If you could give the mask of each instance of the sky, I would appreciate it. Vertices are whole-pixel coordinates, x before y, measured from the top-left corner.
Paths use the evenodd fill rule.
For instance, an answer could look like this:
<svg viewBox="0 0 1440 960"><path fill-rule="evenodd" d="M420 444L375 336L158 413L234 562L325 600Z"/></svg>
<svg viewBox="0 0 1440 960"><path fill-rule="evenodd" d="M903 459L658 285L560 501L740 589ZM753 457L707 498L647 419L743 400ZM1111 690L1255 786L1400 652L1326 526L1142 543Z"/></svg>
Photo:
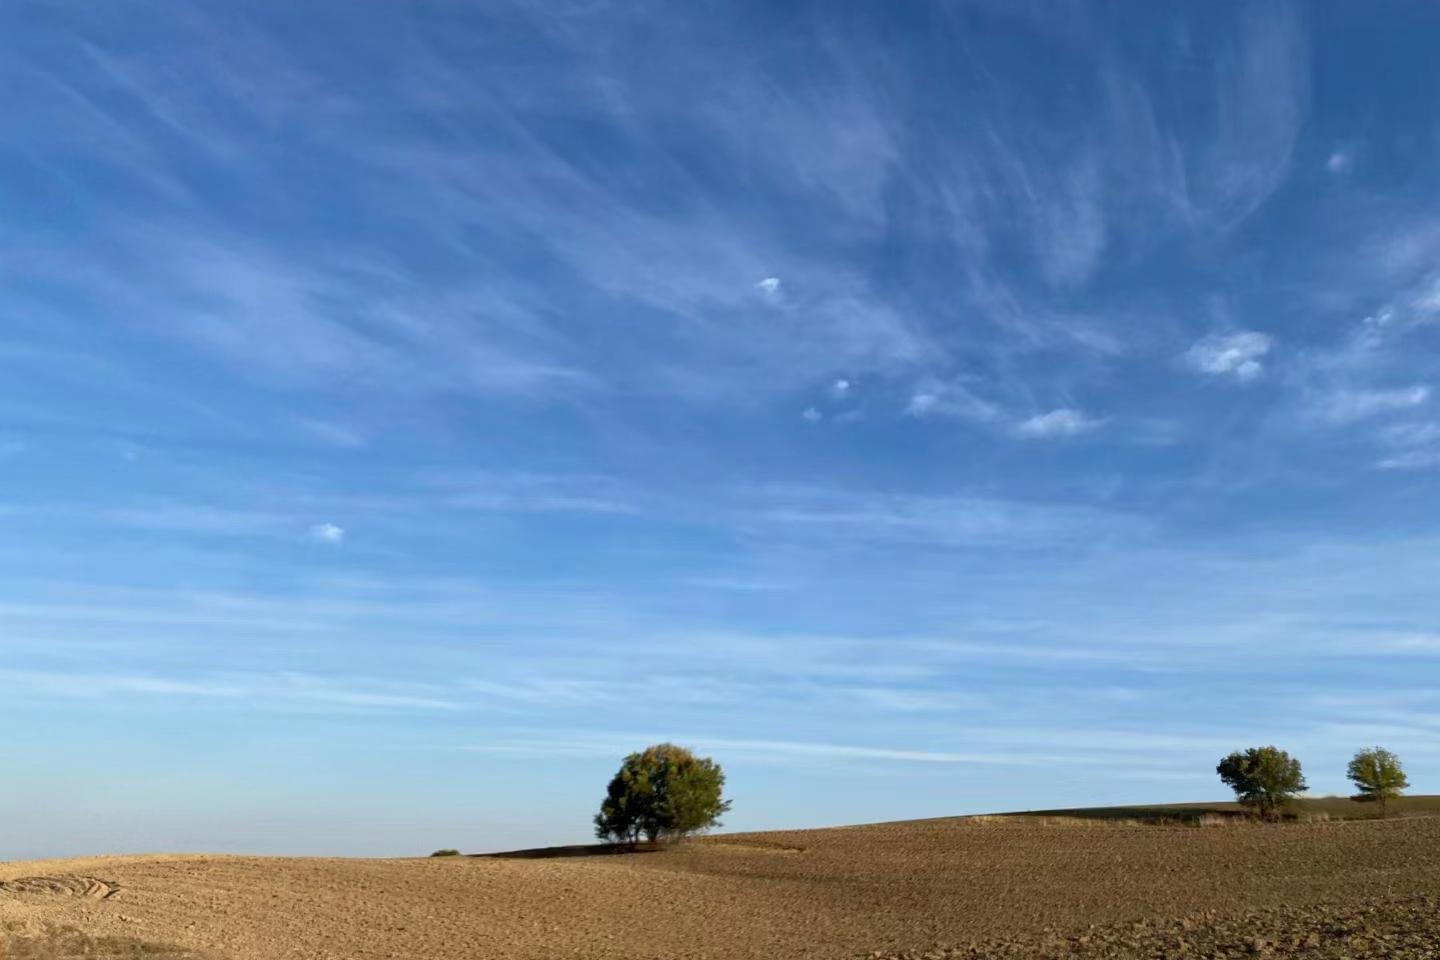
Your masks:
<svg viewBox="0 0 1440 960"><path fill-rule="evenodd" d="M1273 742L1301 758L1315 793L1343 793L1349 755L1375 743L1399 752L1418 792L1440 792L1440 110L1440 7L1427 3L733 2L370 0L218 2L11 0L0 12L0 726L0 858L166 849L386 856L580 842L623 754L666 739L697 748L725 767L733 830L796 827L992 811L1224 798L1214 765L1230 749Z"/></svg>

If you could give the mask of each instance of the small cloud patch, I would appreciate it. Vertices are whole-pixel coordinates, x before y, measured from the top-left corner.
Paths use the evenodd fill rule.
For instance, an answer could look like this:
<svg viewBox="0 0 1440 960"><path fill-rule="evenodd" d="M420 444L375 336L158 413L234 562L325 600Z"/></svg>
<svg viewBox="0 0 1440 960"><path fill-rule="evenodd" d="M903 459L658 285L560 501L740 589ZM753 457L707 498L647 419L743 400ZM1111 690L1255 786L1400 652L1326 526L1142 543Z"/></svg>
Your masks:
<svg viewBox="0 0 1440 960"><path fill-rule="evenodd" d="M781 280L777 277L767 277L756 283L756 289L767 299L771 300L775 299L779 296L781 285Z"/></svg>
<svg viewBox="0 0 1440 960"><path fill-rule="evenodd" d="M318 542L333 544L343 544L346 534L346 529L331 523L323 523L311 526L308 532L311 539Z"/></svg>
<svg viewBox="0 0 1440 960"><path fill-rule="evenodd" d="M1241 381L1250 381L1259 377L1264 371L1262 360L1274 347L1274 339L1267 334L1255 331L1242 331L1237 333L1207 337L1193 345L1185 356L1190 366L1200 372L1215 376L1226 376Z"/></svg>
<svg viewBox="0 0 1440 960"><path fill-rule="evenodd" d="M932 393L916 393L911 398L904 411L909 415L917 417L923 417L930 413L935 407L939 400L938 396Z"/></svg>
<svg viewBox="0 0 1440 960"><path fill-rule="evenodd" d="M824 417L823 413L814 407L807 407L801 414L801 418L807 422L820 422Z"/></svg>

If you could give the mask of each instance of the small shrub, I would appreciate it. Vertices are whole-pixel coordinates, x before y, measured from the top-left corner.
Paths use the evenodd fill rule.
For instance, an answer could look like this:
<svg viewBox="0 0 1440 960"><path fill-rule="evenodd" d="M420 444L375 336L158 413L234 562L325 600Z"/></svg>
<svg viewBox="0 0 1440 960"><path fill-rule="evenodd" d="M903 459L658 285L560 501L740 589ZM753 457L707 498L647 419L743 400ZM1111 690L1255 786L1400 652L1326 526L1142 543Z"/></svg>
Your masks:
<svg viewBox="0 0 1440 960"><path fill-rule="evenodd" d="M459 856L460 852L455 849L447 849L435 850L430 856L433 857L452 857Z"/></svg>

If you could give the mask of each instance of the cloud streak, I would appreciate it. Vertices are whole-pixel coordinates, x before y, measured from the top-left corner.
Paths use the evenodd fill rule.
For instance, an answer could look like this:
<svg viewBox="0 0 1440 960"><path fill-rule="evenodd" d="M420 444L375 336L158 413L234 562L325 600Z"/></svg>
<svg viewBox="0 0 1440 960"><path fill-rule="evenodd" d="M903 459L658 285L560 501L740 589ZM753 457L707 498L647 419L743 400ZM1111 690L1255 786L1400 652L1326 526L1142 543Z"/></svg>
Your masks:
<svg viewBox="0 0 1440 960"><path fill-rule="evenodd" d="M1414 409L1427 403L1431 393L1429 387L1424 385L1414 385L1406 387L1360 390L1341 390L1321 398L1317 408L1320 416L1331 423L1344 425L1390 413Z"/></svg>
<svg viewBox="0 0 1440 960"><path fill-rule="evenodd" d="M1058 408L1051 411L1031 417L1021 422L1016 429L1023 436L1037 438L1071 437L1094 431L1102 425L1103 421L1089 417L1074 408Z"/></svg>

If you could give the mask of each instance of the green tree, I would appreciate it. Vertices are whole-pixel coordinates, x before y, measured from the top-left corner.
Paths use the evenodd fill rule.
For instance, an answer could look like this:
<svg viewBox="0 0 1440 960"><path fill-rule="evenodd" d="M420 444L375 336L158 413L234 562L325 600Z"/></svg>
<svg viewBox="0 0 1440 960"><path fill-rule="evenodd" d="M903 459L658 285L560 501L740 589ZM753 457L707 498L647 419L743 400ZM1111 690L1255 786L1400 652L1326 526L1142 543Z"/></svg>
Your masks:
<svg viewBox="0 0 1440 960"><path fill-rule="evenodd" d="M1378 802L1381 818L1385 817L1387 801L1402 795L1403 790L1410 786L1398 757L1392 752L1377 746L1359 751L1350 762L1347 769L1347 776L1356 786L1357 792L1353 799L1364 802Z"/></svg>
<svg viewBox="0 0 1440 960"><path fill-rule="evenodd" d="M1216 768L1221 780L1233 789L1240 803L1255 810L1262 818L1271 819L1275 817L1279 809L1307 788L1299 761L1284 751L1270 745L1234 752L1225 757Z"/></svg>
<svg viewBox="0 0 1440 960"><path fill-rule="evenodd" d="M650 841L677 839L719 825L719 817L730 808L730 801L723 799L724 773L711 759L698 757L685 748L666 743L627 756L608 786L607 794L594 821L597 837L631 845L642 837Z"/></svg>

